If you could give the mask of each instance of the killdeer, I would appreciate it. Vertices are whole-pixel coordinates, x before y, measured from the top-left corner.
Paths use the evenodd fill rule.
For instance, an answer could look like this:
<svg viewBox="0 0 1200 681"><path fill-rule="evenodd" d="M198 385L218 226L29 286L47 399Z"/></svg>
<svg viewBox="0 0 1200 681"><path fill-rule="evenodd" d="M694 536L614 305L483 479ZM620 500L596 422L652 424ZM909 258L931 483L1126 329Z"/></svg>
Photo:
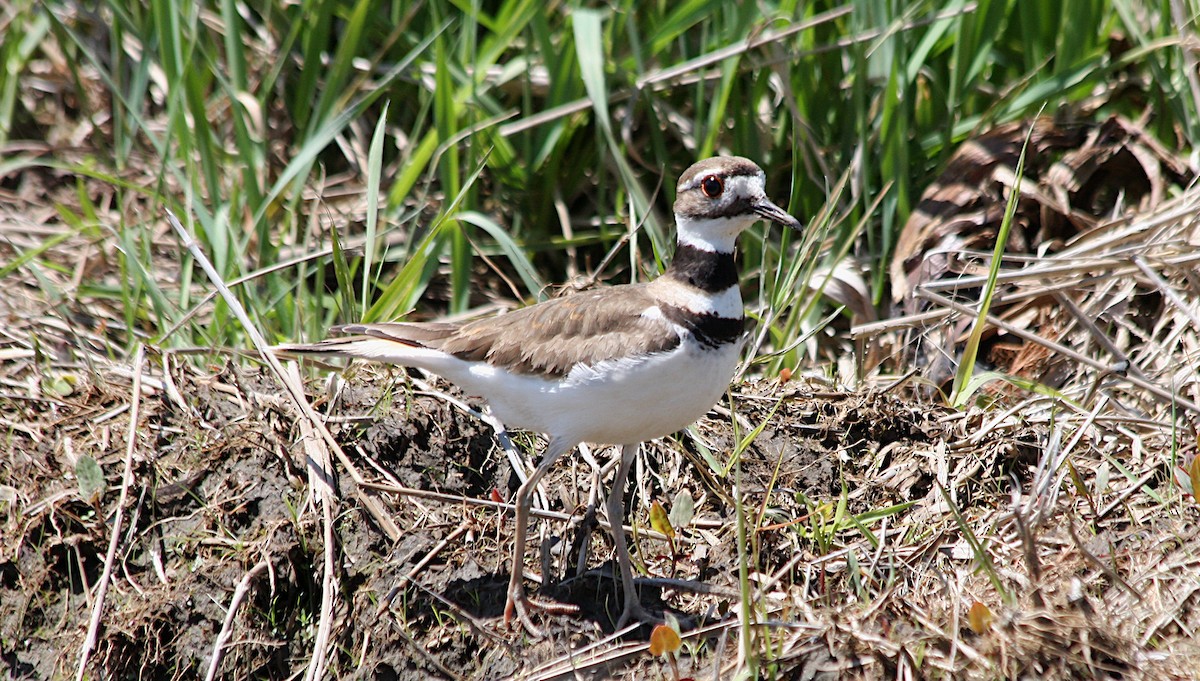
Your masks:
<svg viewBox="0 0 1200 681"><path fill-rule="evenodd" d="M623 611L617 627L631 619L654 620L638 601L622 524L624 487L640 442L677 432L705 414L725 392L737 364L743 340L744 313L734 255L737 235L762 218L799 230L801 223L765 196L765 174L754 162L742 157L715 157L695 163L680 176L674 207L678 248L665 274L648 283L618 285L542 302L510 313L466 323L405 323L351 324L331 329L350 336L307 345L283 345L278 350L368 359L424 369L448 379L469 394L483 397L503 424L547 434L549 442L536 469L516 492L516 526L504 622L516 616L531 633L538 632L527 612L533 604L523 590L523 556L533 491L558 457L584 442L621 446L620 464L606 503L623 590Z"/></svg>

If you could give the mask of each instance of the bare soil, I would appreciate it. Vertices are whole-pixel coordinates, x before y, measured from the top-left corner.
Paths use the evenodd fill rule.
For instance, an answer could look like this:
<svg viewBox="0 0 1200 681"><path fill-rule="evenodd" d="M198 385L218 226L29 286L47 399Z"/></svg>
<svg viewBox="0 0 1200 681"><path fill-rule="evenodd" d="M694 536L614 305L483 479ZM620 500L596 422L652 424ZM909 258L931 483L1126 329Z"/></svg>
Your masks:
<svg viewBox="0 0 1200 681"><path fill-rule="evenodd" d="M248 587L220 666L226 677L292 678L308 661L321 607L326 543L294 417L265 373L229 365L206 375L178 368L171 378L182 403L153 387L140 397L126 504L118 508L129 429L131 380L106 369L79 372L70 394L27 399L5 392L0 409L21 426L9 428L0 568L3 658L10 678L62 678L74 674L118 511L124 518L91 667L101 678L194 678L206 673L238 583ZM710 415L690 436L646 446L634 480L630 521L640 528L636 557L646 576L696 580L716 593L649 586L640 594L645 605L672 611L688 627L701 627L680 661L685 674L703 678L736 651L738 572L734 494L749 514L752 577L782 648L774 667L784 678L836 678L844 675L889 676L924 645L962 647L1000 662L1017 651L994 650L964 619L904 598L914 572L954 593L983 588L961 528L944 522L944 501L954 496L959 513L970 520L1029 481L1046 433L1038 427L986 429L987 412L963 413L915 401L901 389L845 393L815 390L809 381L742 384L726 416ZM340 473L333 528L336 584L330 673L362 679L558 677L547 669L564 654L610 635L616 606L607 534L595 531L591 468L577 456L557 467L545 486L549 509L566 513L569 521L536 520L530 557L545 543L553 557L538 596L580 608L577 615L549 614L539 620L547 635L535 640L501 623L512 522L508 513L476 502L510 496L517 483L488 426L438 396L415 391L402 375L353 372L331 409L340 443L366 479L406 492L373 492ZM1115 678L1171 669L1146 642L1099 625L1106 590L1122 588L1077 556L1047 589L1016 593L1016 608L993 602L1004 627L1046 627L1041 654L1009 661L1015 671ZM606 644L611 652L634 646L635 654L579 663L587 678L662 678L668 667L637 648L649 632L638 629ZM671 501L681 489L696 497L696 519L676 538L676 553L647 535L649 500ZM1103 534L1073 548L1068 528L1050 521L1041 540L1068 550L1095 551L1102 566L1138 560ZM72 456L93 456L104 471L108 489L90 504L81 495ZM740 457L741 485L709 463L698 442L725 463L738 438L765 421L766 426ZM392 542L357 502L356 487L380 499L402 534ZM1180 517L1170 540L1149 542L1163 558L1194 544L1197 525ZM896 592L871 604L846 599L861 590ZM851 516L881 542L876 549L859 540ZM881 528L871 511L905 504ZM33 360L9 379L36 379ZM1042 613L1029 622L1023 604L1039 600ZM1068 593L1067 582L1087 580L1083 593ZM1064 619L1075 621L1082 638L1060 628ZM1007 576L1031 587L1039 575ZM585 561L575 565L580 544L589 547ZM976 435L970 449L946 451ZM1144 537L1120 540L1146 549Z"/></svg>
<svg viewBox="0 0 1200 681"><path fill-rule="evenodd" d="M309 650L312 621L319 611L324 539L304 481L308 474L291 416L262 374L227 368L205 377L182 372L173 379L186 401L179 405L159 392L143 397L131 461L133 465L114 587L108 593L94 664L109 678L186 678L205 672L233 590L255 563L265 561L269 567L252 581L235 642L226 653L225 668L264 678L287 678ZM463 498L460 503L383 494L392 518L404 533L392 543L354 503L353 481L339 475L340 506L336 518L339 639L349 654L338 656L334 666L374 678L503 678L552 659L572 645L611 633L617 606L605 533L598 533L578 460L562 465L548 484L552 509L568 512L571 522L539 522L548 542L593 545L587 564L563 566L538 596L579 607L579 615L543 617L547 637L533 641L501 624L512 518L508 513L471 505L469 500L510 496L517 483L488 426L438 397L408 392L403 383L393 391L386 375L371 384L355 383L340 394L336 414L350 417L338 437L360 467L388 484ZM71 395L29 401L3 397L2 408L27 425L10 436L14 456L3 482L22 502L8 505L0 587L9 674L16 678L53 678L71 675L90 613L89 591L101 577L121 481L130 402L129 380L84 372ZM789 399L743 458L744 500L757 509L774 496L790 507L798 490L815 497L838 493L838 464L828 453L850 434L863 443L926 434L927 417L883 396ZM732 514L728 488L706 489L693 469L699 457L654 445L641 463L654 498L673 498L675 491L656 484L668 473L699 498L697 525L716 545L697 546L697 530L683 529L675 559L657 542L641 541L641 560L671 570L659 576L696 579L729 589L736 585L736 557L729 548ZM731 608L727 598L698 599L647 588L642 602L696 619ZM69 452L90 452L106 472L107 490L94 505L82 500ZM781 530L763 534L759 548L780 566L791 558ZM733 442L727 421L706 422L705 440L718 451ZM869 418L885 411L893 414L889 423ZM822 414L837 418L819 426ZM745 418L764 417L751 408Z"/></svg>

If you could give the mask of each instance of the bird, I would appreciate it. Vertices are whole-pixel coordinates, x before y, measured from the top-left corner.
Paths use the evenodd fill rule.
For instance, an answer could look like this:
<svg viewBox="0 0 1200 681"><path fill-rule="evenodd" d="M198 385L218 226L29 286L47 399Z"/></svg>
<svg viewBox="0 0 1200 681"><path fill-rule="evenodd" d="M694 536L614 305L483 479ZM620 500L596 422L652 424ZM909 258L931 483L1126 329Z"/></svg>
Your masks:
<svg viewBox="0 0 1200 681"><path fill-rule="evenodd" d="M464 322L396 322L350 324L331 328L331 333L346 335L313 343L275 346L281 352L357 358L423 369L443 377L471 396L481 396L502 425L543 433L548 439L535 471L519 486L515 496L515 534L503 619L508 626L515 616L532 635L540 632L529 615L532 609L549 607L526 597L523 585L524 550L534 490L559 457L583 443L619 446L621 460L605 505L622 585L622 613L616 624L659 621L639 601L623 529L624 489L640 443L681 431L707 413L727 390L745 342L744 312L735 257L736 237L762 219L800 231L802 223L766 196L764 171L753 161L739 156L718 156L698 161L679 176L675 198L676 248L671 263L659 277L647 282L615 285L559 297L491 317Z"/></svg>

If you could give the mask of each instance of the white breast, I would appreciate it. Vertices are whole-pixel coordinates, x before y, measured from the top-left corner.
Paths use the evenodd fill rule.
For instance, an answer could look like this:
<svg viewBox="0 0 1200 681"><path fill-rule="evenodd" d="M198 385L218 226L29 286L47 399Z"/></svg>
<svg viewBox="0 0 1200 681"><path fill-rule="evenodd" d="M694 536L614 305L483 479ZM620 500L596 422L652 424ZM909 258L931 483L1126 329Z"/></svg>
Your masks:
<svg viewBox="0 0 1200 681"><path fill-rule="evenodd" d="M684 342L670 352L642 357L607 361L591 367L576 367L565 379L552 380L513 374L493 366L463 362L453 371L439 372L471 393L483 396L505 426L555 434L570 440L600 444L628 444L665 436L684 428L703 416L720 398L728 386L740 354L740 344L729 344L712 350L694 342Z"/></svg>

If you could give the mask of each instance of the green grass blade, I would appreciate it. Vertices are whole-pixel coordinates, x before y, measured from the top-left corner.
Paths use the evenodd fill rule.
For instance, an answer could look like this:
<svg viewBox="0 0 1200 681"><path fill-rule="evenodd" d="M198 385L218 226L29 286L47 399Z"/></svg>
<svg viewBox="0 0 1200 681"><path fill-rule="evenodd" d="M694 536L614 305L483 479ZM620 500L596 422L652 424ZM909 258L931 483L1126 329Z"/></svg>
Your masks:
<svg viewBox="0 0 1200 681"><path fill-rule="evenodd" d="M368 155L367 180L367 204L363 261L361 270L362 276L361 299L359 316L365 313L369 306L372 281L374 274L375 255L379 217L379 198L382 170L383 144L385 137L385 127L389 106L385 104L374 131Z"/></svg>
<svg viewBox="0 0 1200 681"><path fill-rule="evenodd" d="M513 266L526 289L528 295L544 299L543 291L548 287L529 260L525 252L521 247L502 226L492 219L480 213L473 211L464 211L457 216L460 221L473 225L485 231L497 244L501 251Z"/></svg>
<svg viewBox="0 0 1200 681"><path fill-rule="evenodd" d="M971 392L966 389L971 384L983 332L988 323L987 318L995 291L1005 249L1020 194L1020 189L1027 150L1033 127L1029 127L1016 165L1014 185L1010 191L1003 218L997 235L987 280L982 293L978 312L955 375L950 402L954 407L962 407Z"/></svg>

